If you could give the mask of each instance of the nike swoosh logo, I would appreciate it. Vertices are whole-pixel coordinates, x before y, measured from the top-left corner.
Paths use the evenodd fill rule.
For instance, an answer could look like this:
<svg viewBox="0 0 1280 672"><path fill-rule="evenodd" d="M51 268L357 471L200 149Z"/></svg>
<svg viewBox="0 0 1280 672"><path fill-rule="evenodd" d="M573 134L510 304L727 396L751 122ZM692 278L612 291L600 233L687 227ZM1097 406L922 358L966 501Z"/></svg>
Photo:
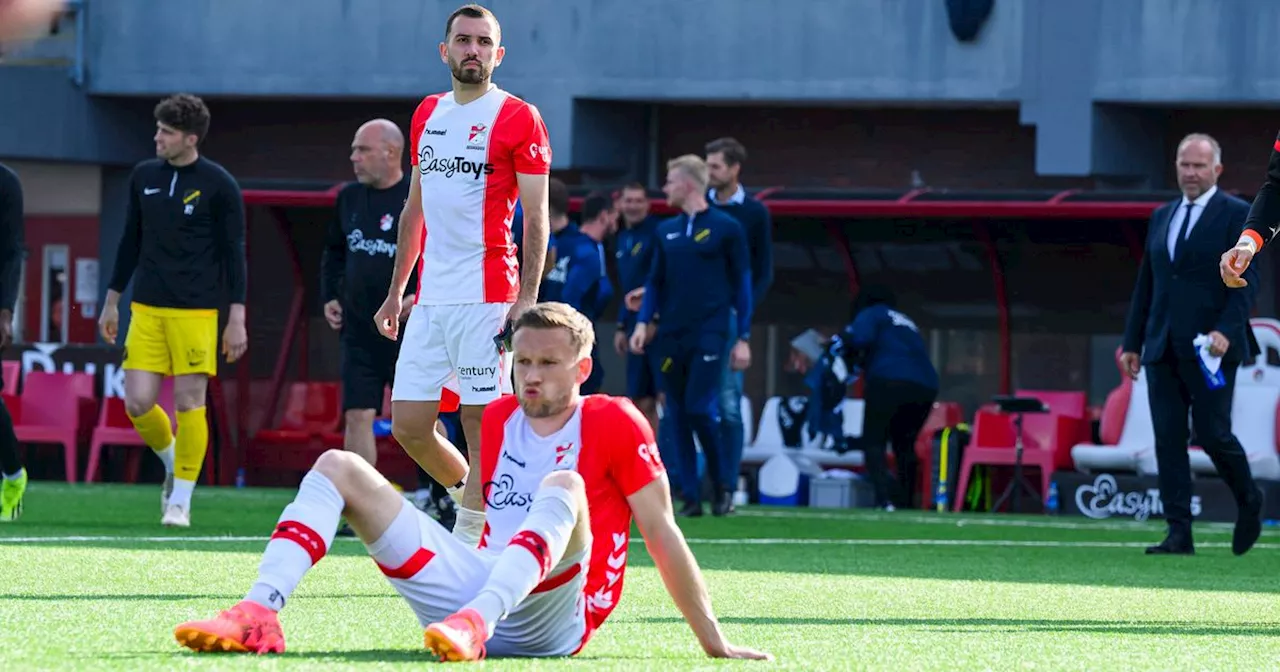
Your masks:
<svg viewBox="0 0 1280 672"><path fill-rule="evenodd" d="M160 193L161 189L157 188L151 189L153 188L145 188L144 191L144 195L152 195Z"/></svg>

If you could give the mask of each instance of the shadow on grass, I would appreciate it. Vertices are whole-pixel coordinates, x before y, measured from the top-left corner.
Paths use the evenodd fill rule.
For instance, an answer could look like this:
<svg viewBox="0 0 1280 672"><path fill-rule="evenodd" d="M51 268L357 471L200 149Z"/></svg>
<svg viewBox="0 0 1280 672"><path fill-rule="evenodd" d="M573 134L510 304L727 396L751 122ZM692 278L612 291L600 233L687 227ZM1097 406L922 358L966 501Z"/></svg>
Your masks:
<svg viewBox="0 0 1280 672"><path fill-rule="evenodd" d="M820 618L722 617L720 623L747 625L823 626L888 627L915 629L937 632L984 632L1005 633L1028 632L1069 632L1128 635L1280 637L1280 623L1249 622L1228 624L1204 622L1153 621L1149 622L1131 621L976 618L945 619L911 618L860 619ZM685 622L679 617L642 617L620 619L618 621L651 624L673 624Z"/></svg>
<svg viewBox="0 0 1280 672"><path fill-rule="evenodd" d="M172 661L176 664L180 660L195 658L205 661L216 660L232 661L239 657L247 657L251 660L310 661L332 661L354 663L434 663L439 661L427 649L386 649L307 651L292 651L260 657L254 654L198 653L182 649L172 651L148 651L101 653L88 655L84 658L96 661L109 660ZM571 665L586 666L608 661L641 660L663 660L664 656L616 654L589 650L581 657L544 658L539 660L555 661L559 665ZM491 656L485 659L491 661L512 660L535 660L528 658L506 658ZM672 656L674 660L685 656Z"/></svg>

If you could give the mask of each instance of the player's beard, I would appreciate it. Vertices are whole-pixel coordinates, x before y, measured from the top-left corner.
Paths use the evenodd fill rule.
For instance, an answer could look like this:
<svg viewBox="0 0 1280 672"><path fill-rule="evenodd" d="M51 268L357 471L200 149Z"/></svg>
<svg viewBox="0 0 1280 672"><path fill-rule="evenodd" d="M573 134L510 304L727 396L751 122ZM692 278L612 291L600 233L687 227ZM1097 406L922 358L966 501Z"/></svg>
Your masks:
<svg viewBox="0 0 1280 672"><path fill-rule="evenodd" d="M451 57L450 62L450 67L453 77L460 82L472 85L480 84L488 80L490 76L490 71L483 62L478 59L461 63L454 61ZM475 63L476 68L472 70L464 69L463 63Z"/></svg>
<svg viewBox="0 0 1280 672"><path fill-rule="evenodd" d="M534 418L545 418L554 416L563 412L568 409L570 401L570 395L566 394L555 399L539 398L531 400L521 395L520 402L522 410L527 417Z"/></svg>

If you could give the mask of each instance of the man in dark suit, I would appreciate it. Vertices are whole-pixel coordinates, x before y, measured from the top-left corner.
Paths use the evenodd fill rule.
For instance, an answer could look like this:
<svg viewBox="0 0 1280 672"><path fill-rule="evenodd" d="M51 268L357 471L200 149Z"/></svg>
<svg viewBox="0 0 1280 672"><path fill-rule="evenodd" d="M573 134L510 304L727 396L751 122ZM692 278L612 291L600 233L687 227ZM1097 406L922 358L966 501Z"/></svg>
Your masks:
<svg viewBox="0 0 1280 672"><path fill-rule="evenodd" d="M1224 286L1217 273L1220 256L1240 238L1250 204L1219 190L1215 184L1222 171L1220 145L1208 135L1192 134L1179 143L1176 164L1182 197L1157 209L1150 220L1148 238L1127 319L1121 363L1126 372L1135 379L1141 366L1146 366L1149 400L1155 436L1159 487L1169 534L1160 544L1147 548L1147 554L1194 554L1190 506L1192 485L1188 452L1188 407L1196 441L1211 459L1224 483L1233 491L1239 510L1233 538L1233 553L1241 555L1254 545L1260 533L1261 493L1254 482L1245 451L1231 430L1231 408L1237 369L1259 351L1248 322L1258 283L1235 289ZM1225 385L1211 388L1200 367L1198 349L1193 342L1200 333L1210 337L1209 355L1220 356Z"/></svg>

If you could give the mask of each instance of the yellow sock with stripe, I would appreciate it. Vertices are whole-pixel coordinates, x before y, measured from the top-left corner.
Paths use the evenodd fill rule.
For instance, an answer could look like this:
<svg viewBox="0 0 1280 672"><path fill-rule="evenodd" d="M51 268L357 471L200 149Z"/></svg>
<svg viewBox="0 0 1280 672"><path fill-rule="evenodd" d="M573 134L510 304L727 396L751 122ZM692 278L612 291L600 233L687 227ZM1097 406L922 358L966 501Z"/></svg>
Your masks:
<svg viewBox="0 0 1280 672"><path fill-rule="evenodd" d="M171 505L177 504L190 509L190 498L204 461L208 444L208 427L206 417L206 408L202 406L197 408L177 413L178 430L176 438L174 489L169 501Z"/></svg>
<svg viewBox="0 0 1280 672"><path fill-rule="evenodd" d="M130 416L131 421L139 435L147 446L153 450L165 464L166 472L171 474L174 470L174 446L175 440L169 416L159 405L153 405L147 412L139 416Z"/></svg>

